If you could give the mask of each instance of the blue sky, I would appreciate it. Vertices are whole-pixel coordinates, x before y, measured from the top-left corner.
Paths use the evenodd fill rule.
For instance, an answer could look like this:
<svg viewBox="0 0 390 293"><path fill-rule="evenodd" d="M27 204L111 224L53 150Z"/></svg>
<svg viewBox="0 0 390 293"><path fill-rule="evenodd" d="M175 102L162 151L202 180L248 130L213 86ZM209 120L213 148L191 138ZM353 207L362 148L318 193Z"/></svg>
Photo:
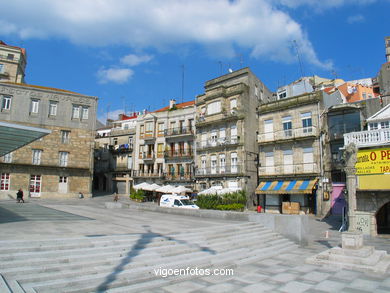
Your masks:
<svg viewBox="0 0 390 293"><path fill-rule="evenodd" d="M157 109L166 106L170 98L176 98L178 102L193 100L195 96L203 93L204 82L227 72L229 68L236 70L248 66L273 92L280 85L289 83L299 78L301 73L296 52L297 47L302 61L304 75L317 75L330 78L337 77L349 80L376 76L380 66L384 61L384 37L390 35L390 0L236 0L66 0L14 0L1 3L0 28L0 39L9 44L26 48L28 56L26 83L59 88L99 97L98 116L103 121L108 114L113 117L124 110ZM184 88L182 81L184 65ZM296 47L292 46L295 39Z"/></svg>

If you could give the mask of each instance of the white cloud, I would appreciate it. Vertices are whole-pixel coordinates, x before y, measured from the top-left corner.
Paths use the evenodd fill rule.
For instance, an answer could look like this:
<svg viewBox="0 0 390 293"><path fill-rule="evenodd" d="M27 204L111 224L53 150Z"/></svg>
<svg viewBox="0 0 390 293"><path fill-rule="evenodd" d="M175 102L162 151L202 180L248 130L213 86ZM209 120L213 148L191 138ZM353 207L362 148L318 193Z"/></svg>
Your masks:
<svg viewBox="0 0 390 293"><path fill-rule="evenodd" d="M121 58L120 62L126 65L133 66L134 66L138 65L142 63L146 63L152 60L153 58L153 56L149 55L141 55L129 54Z"/></svg>
<svg viewBox="0 0 390 293"><path fill-rule="evenodd" d="M118 115L124 113L124 110L122 109L119 109L111 111L104 113L102 111L98 117L98 120L104 124L106 123L106 119L118 120Z"/></svg>
<svg viewBox="0 0 390 293"><path fill-rule="evenodd" d="M312 0L267 0L274 3L278 3L281 5L286 6L290 8L295 8L303 6L307 6L313 8L317 11L321 11L332 8L337 8L346 5L364 5L373 3L377 1L378 0L328 0L324 1Z"/></svg>
<svg viewBox="0 0 390 293"><path fill-rule="evenodd" d="M365 17L362 15L358 14L358 15L349 16L347 19L347 22L350 24L360 23L365 21Z"/></svg>
<svg viewBox="0 0 390 293"><path fill-rule="evenodd" d="M97 72L97 76L98 78L100 83L104 84L110 82L119 83L117 84L122 84L128 81L129 77L130 79L134 73L131 69L125 68L111 68L105 69L107 68L102 68Z"/></svg>
<svg viewBox="0 0 390 293"><path fill-rule="evenodd" d="M250 50L252 57L285 62L296 62L295 54L291 47L291 41L295 39L300 46L300 52L307 62L323 68L329 68L330 64L319 59L309 39L301 26L285 12L279 9L276 5L313 5L309 3L320 1L299 0L280 0L276 1L266 0L201 0L193 1L171 0L66 0L14 0L2 2L2 22L0 26L0 35L18 35L23 38L48 38L52 37L67 39L74 43L99 46L114 45L125 45L138 50L149 48L174 50L178 45L189 44L201 45L205 48L223 48L220 54L233 56L236 48ZM107 69L101 74L109 80L121 82L132 75L131 69ZM130 64L147 61L129 57L121 61ZM330 0L335 5L339 2L345 2L351 0ZM321 1L322 5L329 1ZM361 2L370 0L355 0ZM214 51L214 57L219 53Z"/></svg>

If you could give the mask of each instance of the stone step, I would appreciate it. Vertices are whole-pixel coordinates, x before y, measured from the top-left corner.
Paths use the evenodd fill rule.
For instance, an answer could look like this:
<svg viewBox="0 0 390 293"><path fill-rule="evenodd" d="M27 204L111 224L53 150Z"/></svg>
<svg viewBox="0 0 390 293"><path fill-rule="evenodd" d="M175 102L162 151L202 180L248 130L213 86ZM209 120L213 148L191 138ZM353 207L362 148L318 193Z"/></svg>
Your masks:
<svg viewBox="0 0 390 293"><path fill-rule="evenodd" d="M62 247L59 251L27 251L5 254L0 255L0 262L15 261L19 259L25 260L27 256L30 258L49 258L53 256L66 255L70 251L72 251L73 255L82 254L82 255L96 253L98 252L103 253L112 249L121 250L126 250L130 245L133 246L133 242L123 240L124 244L118 244L114 242L105 242L105 246L96 246L88 244L84 248L70 249L66 249ZM140 246L146 243L150 246L158 246L169 243L173 246L178 241L185 241L178 239L176 240L169 236L167 237L156 238L152 236L144 239L138 239L136 243ZM210 234L209 236L193 234L194 235L184 235L188 243L192 238L201 239L204 237L209 241L217 239L225 239L231 237L237 237L237 232L230 232L228 233ZM255 236L257 231L261 235L267 235L274 232L268 232L265 228L262 228L258 231L248 230L239 234L241 237L245 235ZM150 242L150 238L155 241ZM81 242L80 246L84 246ZM32 255L31 252L35 252Z"/></svg>
<svg viewBox="0 0 390 293"><path fill-rule="evenodd" d="M158 268L185 268L189 266L192 267L208 267L212 265L221 265L224 263L230 263L235 259L251 257L253 254L268 257L279 253L278 249L285 249L293 242L283 239L278 241L278 243L270 243L264 247L256 249L248 249L248 247L229 250L223 253L220 253L214 256L209 255L197 257L191 257L190 262L188 258L184 258L183 260L174 260L163 264ZM68 279L68 278L43 282L22 284L28 288L36 288L40 292L50 292L50 290L63 288L70 292L89 292L97 290L97 284L104 284L108 273L100 274L89 275L91 276L81 276ZM110 288L114 287L123 286L131 283L129 282L137 283L139 279L145 276L145 274L149 274L151 279L156 279L155 275L151 274L150 270L157 267L157 264L152 267L144 267L133 269L121 269L115 276L114 280L109 285ZM132 279L128 279L130 275Z"/></svg>
<svg viewBox="0 0 390 293"><path fill-rule="evenodd" d="M0 292L7 293L12 293L12 292L7 283L3 277L2 273L1 275L0 273Z"/></svg>
<svg viewBox="0 0 390 293"><path fill-rule="evenodd" d="M11 268L7 268L2 271L5 273L13 273L17 275L22 275L25 277L29 272L35 275L39 272L55 271L59 271L58 266L61 265L61 272L65 273L68 268L73 272L76 269L81 269L84 267L95 267L100 264L103 265L109 265L114 266L121 258L112 258L109 261L106 256L104 263L101 261L97 263L95 262L91 263L90 258L81 263L73 264L75 263L67 264L60 263L56 264L55 260L52 260L49 265L43 265L39 262L33 266L20 266L18 265ZM183 254L192 254L188 256L191 256L195 253L199 252L199 248L203 247L197 244L200 247L186 247L188 246L180 247L163 247L162 250L168 249L168 252L154 251L149 249L137 255L137 259L141 259L141 265L145 265L149 261L153 264L157 260L162 260L167 257ZM218 242L214 242L212 248L215 253L225 251L233 247L238 247L250 245L255 245L258 243L266 243L274 240L277 238L281 238L278 234L270 233L267 238L263 237L256 237L250 236L249 238L241 237L235 240L222 240ZM95 259L102 256L96 255L96 257L92 256L91 258Z"/></svg>

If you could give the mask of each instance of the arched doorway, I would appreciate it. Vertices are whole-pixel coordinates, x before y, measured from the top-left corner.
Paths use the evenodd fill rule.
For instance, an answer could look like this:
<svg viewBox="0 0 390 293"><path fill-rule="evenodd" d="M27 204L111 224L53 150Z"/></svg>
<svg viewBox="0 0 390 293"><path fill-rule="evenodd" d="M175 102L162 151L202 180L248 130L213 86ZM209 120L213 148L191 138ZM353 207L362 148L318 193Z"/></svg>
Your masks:
<svg viewBox="0 0 390 293"><path fill-rule="evenodd" d="M388 202L379 209L376 215L377 229L377 233L380 234L390 234L390 202Z"/></svg>

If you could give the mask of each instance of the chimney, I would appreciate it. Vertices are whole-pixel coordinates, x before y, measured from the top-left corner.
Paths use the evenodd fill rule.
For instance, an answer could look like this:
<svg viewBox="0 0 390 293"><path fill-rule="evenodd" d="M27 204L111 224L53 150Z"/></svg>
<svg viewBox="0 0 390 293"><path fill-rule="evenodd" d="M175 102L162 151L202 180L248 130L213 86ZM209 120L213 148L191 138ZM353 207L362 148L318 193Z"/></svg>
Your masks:
<svg viewBox="0 0 390 293"><path fill-rule="evenodd" d="M172 109L176 104L176 100L174 99L170 99L169 102L169 109Z"/></svg>

